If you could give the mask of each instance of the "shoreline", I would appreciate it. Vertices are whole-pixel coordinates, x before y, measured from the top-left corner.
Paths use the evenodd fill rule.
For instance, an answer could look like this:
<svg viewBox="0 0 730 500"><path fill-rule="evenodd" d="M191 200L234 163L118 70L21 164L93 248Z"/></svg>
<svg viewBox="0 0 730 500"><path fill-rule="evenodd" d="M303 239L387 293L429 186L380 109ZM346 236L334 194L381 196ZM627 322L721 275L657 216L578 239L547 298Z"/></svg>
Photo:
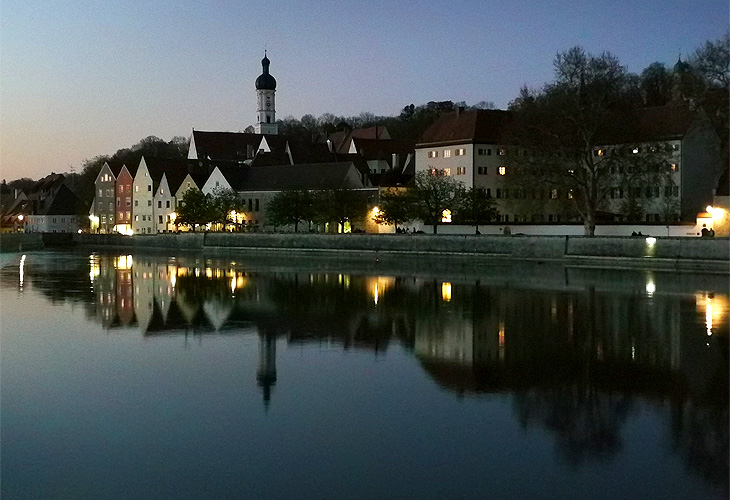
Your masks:
<svg viewBox="0 0 730 500"><path fill-rule="evenodd" d="M96 250L124 249L170 251L202 251L215 255L242 255L286 259L298 258L361 262L398 261L404 259L441 259L445 265L451 261L468 261L474 264L506 264L519 261L560 263L574 267L593 267L619 269L673 270L730 273L730 237L698 238L674 237L561 236L423 235L372 234L244 233L188 233L135 236L57 233L43 234L34 233L22 234L3 234L1 247L3 252L58 248L80 248Z"/></svg>

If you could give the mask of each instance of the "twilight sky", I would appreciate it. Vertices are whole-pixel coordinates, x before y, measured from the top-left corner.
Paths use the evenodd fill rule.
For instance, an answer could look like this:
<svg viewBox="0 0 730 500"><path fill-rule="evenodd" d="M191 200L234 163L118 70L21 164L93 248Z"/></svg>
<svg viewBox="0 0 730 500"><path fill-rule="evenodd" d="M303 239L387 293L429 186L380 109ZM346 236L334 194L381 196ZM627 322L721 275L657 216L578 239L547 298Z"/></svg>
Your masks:
<svg viewBox="0 0 730 500"><path fill-rule="evenodd" d="M469 0L401 2L396 0L340 1L214 0L0 0L0 177L10 180L25 176L36 178L55 172L80 171L83 160L130 146L150 134L168 140L177 135L189 136L193 127L200 130L240 131L255 121L255 79L260 73L264 48L268 49L272 74L277 78L277 118L329 112L349 116L365 111L383 115L397 115L404 106L435 100L491 101L503 109L525 83L534 87L551 80L554 54L579 43L591 52L612 51L631 72L638 72L656 60L673 66L679 52L688 56L706 40L719 38L728 28L729 10L727 0L530 0Z"/></svg>

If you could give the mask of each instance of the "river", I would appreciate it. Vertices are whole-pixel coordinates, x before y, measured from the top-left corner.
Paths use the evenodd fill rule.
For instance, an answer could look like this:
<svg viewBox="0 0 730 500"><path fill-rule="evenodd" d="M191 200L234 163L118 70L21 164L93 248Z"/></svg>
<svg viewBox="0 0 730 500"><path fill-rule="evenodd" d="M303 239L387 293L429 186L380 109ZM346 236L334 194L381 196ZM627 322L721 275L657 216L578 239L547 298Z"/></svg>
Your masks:
<svg viewBox="0 0 730 500"><path fill-rule="evenodd" d="M388 499L560 498L565 499L727 498L728 479L728 275L563 267L559 264L520 263L476 266L403 258L403 264L336 262L238 256L33 252L0 270L0 383L1 491L3 499L173 499L279 498Z"/></svg>

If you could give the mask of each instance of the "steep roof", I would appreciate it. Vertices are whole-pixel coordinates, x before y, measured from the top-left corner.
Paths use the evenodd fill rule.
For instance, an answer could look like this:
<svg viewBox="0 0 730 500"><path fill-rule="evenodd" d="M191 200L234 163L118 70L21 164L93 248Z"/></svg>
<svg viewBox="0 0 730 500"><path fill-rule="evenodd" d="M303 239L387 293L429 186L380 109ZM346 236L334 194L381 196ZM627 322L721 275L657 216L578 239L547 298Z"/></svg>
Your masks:
<svg viewBox="0 0 730 500"><path fill-rule="evenodd" d="M350 185L348 177L352 170L358 172L352 162L338 162L336 163L326 163L256 167L251 167L246 170L241 183L242 190L251 191L274 191L298 189L312 190L339 189L363 187L359 173L357 177L359 185Z"/></svg>
<svg viewBox="0 0 730 500"><path fill-rule="evenodd" d="M237 132L215 132L199 131L195 130L193 133L193 141L198 159L225 160L229 160L244 159L248 158L249 149L257 150L263 136L262 134L257 134Z"/></svg>
<svg viewBox="0 0 730 500"><path fill-rule="evenodd" d="M641 108L612 115L599 129L597 142L604 144L618 144L669 140L682 138L687 132L696 119L696 115L684 104L671 103L664 106Z"/></svg>
<svg viewBox="0 0 730 500"><path fill-rule="evenodd" d="M492 144L506 144L508 136L508 127L512 120L512 112L499 110L477 110L450 113L442 116L425 131L416 147L423 147L441 145L449 145L469 143Z"/></svg>
<svg viewBox="0 0 730 500"><path fill-rule="evenodd" d="M360 155L369 160L382 159L390 160L392 154L406 155L415 151L415 142L406 140L380 139L375 139L353 138L357 150Z"/></svg>
<svg viewBox="0 0 730 500"><path fill-rule="evenodd" d="M39 212L40 215L75 215L81 212L81 200L65 185L61 185L54 196L46 200L43 207L40 207Z"/></svg>
<svg viewBox="0 0 730 500"><path fill-rule="evenodd" d="M366 139L391 139L390 134L385 126L374 126L372 127L349 130L345 130L329 134L326 140L330 141L333 147L333 151L337 153L347 153L349 150L351 139L355 138Z"/></svg>

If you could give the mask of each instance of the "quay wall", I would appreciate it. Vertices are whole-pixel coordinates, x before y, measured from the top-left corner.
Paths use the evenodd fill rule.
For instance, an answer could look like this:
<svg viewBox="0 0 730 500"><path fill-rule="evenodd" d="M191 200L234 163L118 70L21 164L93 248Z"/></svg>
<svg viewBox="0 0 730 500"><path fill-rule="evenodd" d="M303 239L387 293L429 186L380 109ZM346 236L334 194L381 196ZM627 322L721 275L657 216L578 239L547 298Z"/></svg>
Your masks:
<svg viewBox="0 0 730 500"><path fill-rule="evenodd" d="M263 252L288 254L327 255L337 258L393 257L399 255L414 255L479 257L494 259L547 260L596 265L637 267L645 265L707 267L728 271L730 264L730 240L726 237L719 238L574 236L527 236L466 235L382 234L273 234L251 233L184 233L135 236L80 234L74 236L74 244L94 248L111 248L177 250L201 250L226 253L243 252L257 254Z"/></svg>

